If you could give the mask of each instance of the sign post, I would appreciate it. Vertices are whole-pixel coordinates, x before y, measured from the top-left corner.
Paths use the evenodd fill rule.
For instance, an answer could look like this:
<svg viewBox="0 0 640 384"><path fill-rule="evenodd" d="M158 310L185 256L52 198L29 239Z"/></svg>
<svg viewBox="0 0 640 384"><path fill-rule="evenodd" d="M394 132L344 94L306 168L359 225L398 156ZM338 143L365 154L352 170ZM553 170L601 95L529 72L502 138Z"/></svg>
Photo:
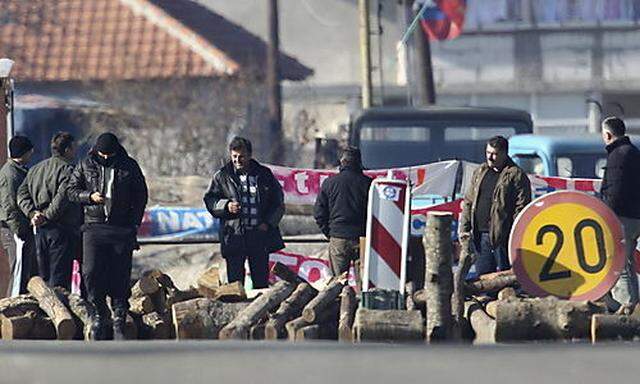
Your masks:
<svg viewBox="0 0 640 384"><path fill-rule="evenodd" d="M410 229L409 224L411 208L411 191L409 182L405 180L385 179L375 179L372 184L369 194L363 284L363 302L366 307L372 309L391 309L378 306L373 302L381 302L380 298L373 298L370 290L377 287L379 295L380 290L396 293L394 309L400 309L405 289L407 252Z"/></svg>
<svg viewBox="0 0 640 384"><path fill-rule="evenodd" d="M509 242L509 253L515 274L523 288L531 294L538 296L546 296L550 295L569 300L596 300L606 294L616 282L624 266L625 258L623 244L624 238L621 224L615 214L601 200L581 192L569 191L558 191L543 196L533 201L518 215L513 226Z"/></svg>

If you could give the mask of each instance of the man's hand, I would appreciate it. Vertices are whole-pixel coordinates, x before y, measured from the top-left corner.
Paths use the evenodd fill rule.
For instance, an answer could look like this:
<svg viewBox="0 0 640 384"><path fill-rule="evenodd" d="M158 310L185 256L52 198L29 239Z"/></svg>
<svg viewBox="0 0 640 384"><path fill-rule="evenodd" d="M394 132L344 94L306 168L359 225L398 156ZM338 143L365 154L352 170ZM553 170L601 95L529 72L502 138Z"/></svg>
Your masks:
<svg viewBox="0 0 640 384"><path fill-rule="evenodd" d="M91 201L97 204L103 204L104 202L104 198L100 192L95 192L90 195L90 197Z"/></svg>
<svg viewBox="0 0 640 384"><path fill-rule="evenodd" d="M39 226L45 223L46 219L45 215L42 212L36 211L32 218L31 219L31 225L34 226Z"/></svg>
<svg viewBox="0 0 640 384"><path fill-rule="evenodd" d="M459 240L462 241L466 241L470 239L471 237L471 236L470 232L463 232L459 234Z"/></svg>
<svg viewBox="0 0 640 384"><path fill-rule="evenodd" d="M230 201L227 206L228 211L232 214L237 214L240 212L241 208L241 206L239 202L235 201Z"/></svg>
<svg viewBox="0 0 640 384"><path fill-rule="evenodd" d="M264 223L260 224L257 228L258 228L258 230L266 232L269 228L268 224Z"/></svg>

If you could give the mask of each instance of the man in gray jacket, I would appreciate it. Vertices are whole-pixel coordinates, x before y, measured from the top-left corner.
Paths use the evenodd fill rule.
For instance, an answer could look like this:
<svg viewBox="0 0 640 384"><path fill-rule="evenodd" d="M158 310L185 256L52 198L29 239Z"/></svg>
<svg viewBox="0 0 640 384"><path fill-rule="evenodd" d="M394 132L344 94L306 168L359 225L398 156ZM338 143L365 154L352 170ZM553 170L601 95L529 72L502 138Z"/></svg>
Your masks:
<svg viewBox="0 0 640 384"><path fill-rule="evenodd" d="M17 204L17 195L18 189L27 175L26 165L32 157L33 151L33 146L29 139L23 136L14 136L9 142L9 153L10 157L0 170L0 237L3 247L8 255L11 272L7 293L7 297L13 296L26 292L26 285L30 277L37 275L37 263L35 257L34 240L29 221L19 208Z"/></svg>
<svg viewBox="0 0 640 384"><path fill-rule="evenodd" d="M24 214L30 218L31 224L37 228L35 237L39 271L39 275L52 287L58 286L70 289L71 282L72 262L78 253L79 235L79 229L82 219L82 213L79 205L68 200L66 192L68 182L73 170L73 161L75 154L74 137L67 132L59 132L52 138L51 145L52 156L33 167L28 173L24 182L20 187L18 193L18 203Z"/></svg>

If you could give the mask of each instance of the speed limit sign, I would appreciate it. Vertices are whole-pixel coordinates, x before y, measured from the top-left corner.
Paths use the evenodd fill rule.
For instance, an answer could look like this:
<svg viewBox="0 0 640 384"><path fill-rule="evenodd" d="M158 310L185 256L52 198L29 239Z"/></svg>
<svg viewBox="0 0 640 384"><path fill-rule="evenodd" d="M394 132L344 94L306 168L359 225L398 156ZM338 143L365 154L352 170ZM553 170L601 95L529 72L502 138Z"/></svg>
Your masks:
<svg viewBox="0 0 640 384"><path fill-rule="evenodd" d="M593 300L598 299L608 292L618 279L625 262L622 225L614 213L599 199L581 192L569 191L558 191L543 196L530 203L517 217L512 228L509 244L509 254L516 277L524 289L531 294L538 296L546 296L550 295L571 300Z"/></svg>

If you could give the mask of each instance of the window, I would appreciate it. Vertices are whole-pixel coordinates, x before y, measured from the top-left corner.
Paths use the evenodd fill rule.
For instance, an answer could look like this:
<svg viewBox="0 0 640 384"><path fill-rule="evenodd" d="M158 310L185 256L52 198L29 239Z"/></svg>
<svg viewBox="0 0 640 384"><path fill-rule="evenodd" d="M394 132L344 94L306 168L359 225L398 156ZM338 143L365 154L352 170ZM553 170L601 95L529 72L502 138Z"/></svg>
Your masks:
<svg viewBox="0 0 640 384"><path fill-rule="evenodd" d="M417 141L426 142L430 140L430 131L429 127L363 127L360 132L360 137L361 141L393 141L397 142L406 141Z"/></svg>
<svg viewBox="0 0 640 384"><path fill-rule="evenodd" d="M544 171L544 166L540 157L536 155L514 155L514 161L523 169L525 173L530 174L542 174Z"/></svg>
<svg viewBox="0 0 640 384"><path fill-rule="evenodd" d="M563 177L572 177L573 175L573 162L571 158L567 157L559 157L557 160L558 176Z"/></svg>
<svg viewBox="0 0 640 384"><path fill-rule="evenodd" d="M604 167L606 166L607 160L606 158L601 158L596 161L595 168L594 172L597 178L603 178L604 174Z"/></svg>
<svg viewBox="0 0 640 384"><path fill-rule="evenodd" d="M461 127L452 126L445 129L445 141L467 141L471 140L478 141L485 141L495 136L500 135L507 138L515 134L515 128L511 127L492 127L488 126L476 127L471 127L467 126Z"/></svg>

